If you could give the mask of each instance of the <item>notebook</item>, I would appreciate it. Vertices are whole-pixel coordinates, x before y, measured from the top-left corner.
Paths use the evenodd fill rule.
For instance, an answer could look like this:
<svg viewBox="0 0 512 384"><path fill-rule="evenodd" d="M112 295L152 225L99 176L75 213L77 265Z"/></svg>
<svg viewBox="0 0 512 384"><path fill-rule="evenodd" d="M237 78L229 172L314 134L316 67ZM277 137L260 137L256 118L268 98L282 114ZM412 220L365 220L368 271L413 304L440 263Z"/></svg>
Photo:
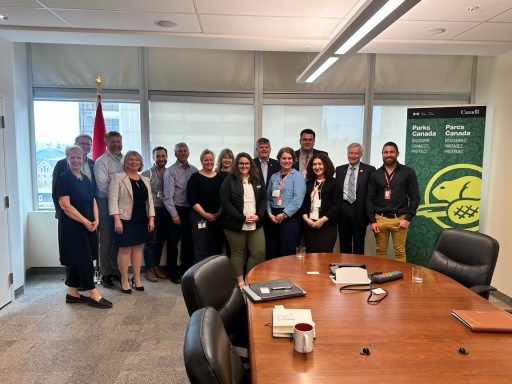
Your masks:
<svg viewBox="0 0 512 384"><path fill-rule="evenodd" d="M452 310L452 315L461 322L473 332L512 332L512 314L506 312L502 310L485 311L465 310Z"/></svg>
<svg viewBox="0 0 512 384"><path fill-rule="evenodd" d="M309 309L288 309L284 308L273 308L273 323L272 331L274 337L290 337L294 332L294 328L295 324L302 323L307 323L313 325L315 328L315 323L313 322L311 310ZM315 338L316 336L316 328L315 330Z"/></svg>
<svg viewBox="0 0 512 384"><path fill-rule="evenodd" d="M250 284L247 286L243 287L247 295L252 301L257 302L300 296L305 296L307 292L288 279L280 279L278 280L274 280Z"/></svg>

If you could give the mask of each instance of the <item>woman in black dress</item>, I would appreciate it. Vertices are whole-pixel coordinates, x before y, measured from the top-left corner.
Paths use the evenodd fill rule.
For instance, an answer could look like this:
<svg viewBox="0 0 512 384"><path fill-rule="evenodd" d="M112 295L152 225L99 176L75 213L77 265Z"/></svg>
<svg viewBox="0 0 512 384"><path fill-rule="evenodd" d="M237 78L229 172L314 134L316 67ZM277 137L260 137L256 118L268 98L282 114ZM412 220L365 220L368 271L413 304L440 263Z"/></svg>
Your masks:
<svg viewBox="0 0 512 384"><path fill-rule="evenodd" d="M125 154L124 163L125 172L114 174L109 186L109 212L114 220L115 242L119 248L118 257L118 265L121 276L121 289L123 293L132 294L128 278L128 268L131 260L133 275L131 280L132 286L139 291L144 291L140 278L140 273L142 262L142 244L146 242L148 233L154 230L154 218L155 214L152 197L150 182L148 178L141 176L137 173L143 169L143 163L141 155L135 151L130 151Z"/></svg>
<svg viewBox="0 0 512 384"><path fill-rule="evenodd" d="M307 177L306 192L302 209L302 215L304 223L304 237L307 252L312 253L324 252L328 253L332 253L337 237L337 220L341 206L342 191L340 191L339 185L334 178L334 165L328 156L323 154L313 155L307 166Z"/></svg>
<svg viewBox="0 0 512 384"><path fill-rule="evenodd" d="M219 231L218 226L218 219L221 213L220 196L220 188L224 179L220 175L213 170L214 164L214 153L207 149L200 154L200 160L203 167L197 172L192 174L187 184L187 199L192 208L190 212L190 219L194 249L194 264L206 258L215 254Z"/></svg>
<svg viewBox="0 0 512 384"><path fill-rule="evenodd" d="M66 147L66 160L70 168L60 175L56 182L55 189L59 205L63 213L59 216L58 229L58 235L60 263L68 268L65 284L69 287L66 297L66 303L81 303L100 308L112 308L112 303L101 296L94 283L94 273L93 260L98 259L98 242L96 230L99 222L98 217L98 210L94 196L92 185L88 178L80 171L84 158L83 150L78 146ZM88 297L79 294L78 289L80 285L89 293Z"/></svg>

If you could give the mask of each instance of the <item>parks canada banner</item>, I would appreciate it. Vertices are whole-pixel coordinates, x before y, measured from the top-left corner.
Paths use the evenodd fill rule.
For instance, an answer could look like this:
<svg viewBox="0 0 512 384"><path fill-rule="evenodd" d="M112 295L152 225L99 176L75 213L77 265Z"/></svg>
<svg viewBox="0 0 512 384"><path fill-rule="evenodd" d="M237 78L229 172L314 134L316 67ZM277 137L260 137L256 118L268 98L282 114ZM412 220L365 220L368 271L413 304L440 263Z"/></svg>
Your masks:
<svg viewBox="0 0 512 384"><path fill-rule="evenodd" d="M483 153L484 147L486 106L463 106L452 107L409 108L407 114L407 129L405 159L405 164L415 170L418 180L421 200L417 213L410 226L406 245L407 261L415 264L426 265L439 232L444 228L458 228L477 232L479 227Z"/></svg>

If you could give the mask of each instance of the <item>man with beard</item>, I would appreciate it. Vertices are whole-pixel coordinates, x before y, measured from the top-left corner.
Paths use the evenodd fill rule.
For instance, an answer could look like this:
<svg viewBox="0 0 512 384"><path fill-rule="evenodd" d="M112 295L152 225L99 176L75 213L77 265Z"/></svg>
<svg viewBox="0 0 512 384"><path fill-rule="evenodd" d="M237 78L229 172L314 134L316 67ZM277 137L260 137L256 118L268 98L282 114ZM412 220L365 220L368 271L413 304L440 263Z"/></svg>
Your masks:
<svg viewBox="0 0 512 384"><path fill-rule="evenodd" d="M158 146L153 149L152 154L154 165L150 168L143 171L141 175L149 178L150 182L155 212L155 229L148 234L148 240L144 245L144 256L146 276L147 280L153 282L158 282L158 279L165 279L166 275L159 269L161 256L164 244L170 235L171 217L163 202L163 189L164 183L163 179L166 168L167 160L167 152L166 148Z"/></svg>
<svg viewBox="0 0 512 384"><path fill-rule="evenodd" d="M409 225L416 213L420 201L418 181L414 170L404 165L398 163L397 159L399 155L398 146L393 142L386 142L383 147L382 153L384 165L371 174L368 188L367 205L367 211L371 229L375 235L377 256L386 257L390 233L392 238L396 261L406 262L405 244Z"/></svg>

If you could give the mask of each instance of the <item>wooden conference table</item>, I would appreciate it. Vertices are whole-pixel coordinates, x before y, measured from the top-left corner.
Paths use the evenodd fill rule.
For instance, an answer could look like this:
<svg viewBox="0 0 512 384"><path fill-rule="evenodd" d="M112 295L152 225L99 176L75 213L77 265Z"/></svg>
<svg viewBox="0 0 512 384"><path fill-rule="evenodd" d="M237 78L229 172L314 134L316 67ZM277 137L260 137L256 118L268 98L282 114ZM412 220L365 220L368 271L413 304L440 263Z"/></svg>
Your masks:
<svg viewBox="0 0 512 384"><path fill-rule="evenodd" d="M308 292L307 296L260 303L248 302L250 353L252 384L273 383L450 383L512 383L512 333L473 333L451 315L452 309L481 310L498 310L494 305L443 274L425 268L423 284L411 283L411 264L369 256L359 256L344 254L307 254L305 261L297 261L294 255L266 261L254 268L247 276L248 283L284 278L288 278ZM339 287L329 279L328 265L332 262L365 263L369 273L399 270L403 272L404 279L378 285L389 291L389 296L376 306L367 303L368 292L339 293ZM308 308L312 310L317 336L312 354L294 353L292 340L272 337L272 309L274 305L282 305L286 308ZM364 347L369 347L371 355L367 356L359 354ZM465 348L467 355L458 354L459 347ZM306 274L316 271L320 274Z"/></svg>

